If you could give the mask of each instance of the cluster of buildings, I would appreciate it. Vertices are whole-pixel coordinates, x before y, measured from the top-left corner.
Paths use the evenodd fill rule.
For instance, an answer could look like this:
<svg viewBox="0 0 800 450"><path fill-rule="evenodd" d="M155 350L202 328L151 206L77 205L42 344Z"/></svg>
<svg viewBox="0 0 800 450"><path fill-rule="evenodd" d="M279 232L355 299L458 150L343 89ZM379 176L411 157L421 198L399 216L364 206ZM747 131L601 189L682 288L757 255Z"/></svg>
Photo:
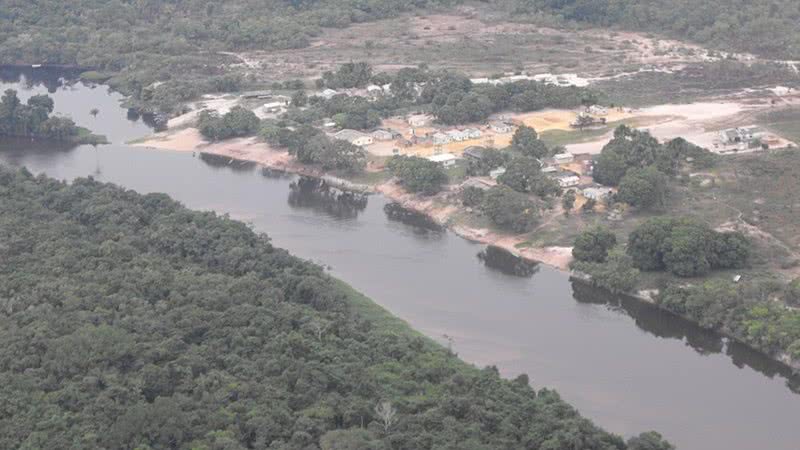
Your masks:
<svg viewBox="0 0 800 450"><path fill-rule="evenodd" d="M767 137L767 132L763 128L756 126L752 126L748 127L740 127L723 130L719 132L719 140L724 145L748 144L755 143L760 146L762 138Z"/></svg>
<svg viewBox="0 0 800 450"><path fill-rule="evenodd" d="M434 145L442 145L454 142L461 142L467 140L481 138L482 132L476 128L468 128L463 130L457 129L444 132L436 132L432 137Z"/></svg>

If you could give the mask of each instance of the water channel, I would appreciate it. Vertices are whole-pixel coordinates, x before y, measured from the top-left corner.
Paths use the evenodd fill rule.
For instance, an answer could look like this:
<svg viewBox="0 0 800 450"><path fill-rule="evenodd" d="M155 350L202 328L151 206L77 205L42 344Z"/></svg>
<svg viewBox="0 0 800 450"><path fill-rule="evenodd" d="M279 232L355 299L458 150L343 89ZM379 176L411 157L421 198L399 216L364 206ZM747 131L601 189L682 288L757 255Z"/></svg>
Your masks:
<svg viewBox="0 0 800 450"><path fill-rule="evenodd" d="M121 97L104 87L65 82L56 76L32 76L0 70L0 89L17 88L21 98L48 91L56 103L56 111L109 138L111 145L70 147L19 140L0 141L0 162L67 180L88 175L142 192L164 192L192 208L227 213L270 235L275 244L331 268L332 274L343 279L416 328L440 342L452 346L463 359L478 365L496 365L506 377L528 372L534 387L553 387L583 414L611 431L627 436L647 429L659 430L681 449L704 450L800 449L800 397L791 389L800 383L787 368L759 354L638 301L608 295L571 281L566 274L542 266L514 273L489 267L477 255L483 248L448 232L387 216L383 197L343 195L312 180L266 171L259 167L222 158L130 147L123 143L151 132L147 124L118 105ZM89 112L92 107L101 110L95 118Z"/></svg>

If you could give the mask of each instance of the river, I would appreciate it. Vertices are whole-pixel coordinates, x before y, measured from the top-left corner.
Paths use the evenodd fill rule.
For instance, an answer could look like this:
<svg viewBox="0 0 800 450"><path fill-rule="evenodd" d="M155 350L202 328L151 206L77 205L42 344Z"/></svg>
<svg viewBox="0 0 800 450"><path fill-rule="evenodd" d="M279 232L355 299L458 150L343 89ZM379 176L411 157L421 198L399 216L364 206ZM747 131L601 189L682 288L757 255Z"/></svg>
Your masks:
<svg viewBox="0 0 800 450"><path fill-rule="evenodd" d="M788 386L800 384L786 367L740 345L732 344L681 319L639 302L609 295L570 281L566 274L541 266L520 277L489 268L476 256L483 248L447 232L388 219L384 209L386 200L379 196L342 196L320 187L316 182L261 170L257 166L185 153L158 151L126 146L123 142L148 134L150 127L118 105L121 97L102 86L94 87L46 78L47 83L30 82L3 71L0 87L19 89L21 98L50 91L56 102L56 112L73 117L80 124L108 137L112 145L67 147L16 140L0 141L0 161L66 180L88 175L142 192L164 192L192 208L227 213L269 234L275 244L330 268L332 274L343 279L416 328L445 345L450 345L464 359L479 366L496 365L506 377L527 372L534 387L553 387L584 415L611 431L627 436L650 428L660 431L681 449L700 450L797 449L800 445L800 397ZM94 107L101 111L95 118L88 113Z"/></svg>

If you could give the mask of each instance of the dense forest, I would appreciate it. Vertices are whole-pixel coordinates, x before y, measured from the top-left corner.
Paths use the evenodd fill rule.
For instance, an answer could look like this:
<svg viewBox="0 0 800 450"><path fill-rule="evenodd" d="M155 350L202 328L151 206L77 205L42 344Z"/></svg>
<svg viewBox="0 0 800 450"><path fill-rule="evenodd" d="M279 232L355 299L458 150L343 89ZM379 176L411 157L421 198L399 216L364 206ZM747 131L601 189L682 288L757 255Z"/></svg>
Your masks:
<svg viewBox="0 0 800 450"><path fill-rule="evenodd" d="M512 381L502 379L495 368L477 369L467 365L445 349L420 336L315 266L271 245L267 236L256 234L244 224L211 213L190 211L162 194L143 195L88 179L79 179L70 184L0 167L0 328L0 388L3 401L0 410L0 448L279 449L646 449L670 449L656 433L646 433L628 443L597 428L548 390L533 391L524 375Z"/></svg>
<svg viewBox="0 0 800 450"><path fill-rule="evenodd" d="M800 59L800 29L797 25L800 20L800 3L795 0L775 0L767 2L748 0L715 0L707 1L679 0L515 0L516 6L515 11L519 14L552 14L571 21L585 22L601 26L618 26L622 28L662 33L676 38L689 40L723 49L733 49L775 58Z"/></svg>

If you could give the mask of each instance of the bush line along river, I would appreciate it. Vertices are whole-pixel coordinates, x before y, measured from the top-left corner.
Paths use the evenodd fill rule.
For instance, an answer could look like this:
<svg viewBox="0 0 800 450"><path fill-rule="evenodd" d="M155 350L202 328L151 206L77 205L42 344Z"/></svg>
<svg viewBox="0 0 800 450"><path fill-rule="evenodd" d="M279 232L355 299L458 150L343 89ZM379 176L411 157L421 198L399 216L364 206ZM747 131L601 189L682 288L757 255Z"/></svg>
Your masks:
<svg viewBox="0 0 800 450"><path fill-rule="evenodd" d="M70 115L77 123L109 138L113 145L68 147L23 140L0 141L0 162L63 179L90 176L142 192L164 192L192 208L227 213L269 234L275 244L297 255L331 267L331 271L416 328L445 345L451 345L462 358L477 365L496 365L506 377L528 372L534 387L553 387L585 416L612 432L628 435L649 429L658 430L681 449L796 449L800 438L795 418L800 417L800 398L791 388L800 384L786 367L756 352L643 303L606 294L570 280L566 274L541 266L519 278L485 266L476 255L483 249L448 232L389 219L384 210L387 201L379 196L361 197L333 195L317 182L265 171L252 164L183 153L149 150L121 144L150 133L149 127L119 107L120 96L102 86L62 85L51 76L42 84L5 72L0 87L18 89L21 99L50 90L58 113ZM97 118L90 115L90 108L99 108Z"/></svg>

